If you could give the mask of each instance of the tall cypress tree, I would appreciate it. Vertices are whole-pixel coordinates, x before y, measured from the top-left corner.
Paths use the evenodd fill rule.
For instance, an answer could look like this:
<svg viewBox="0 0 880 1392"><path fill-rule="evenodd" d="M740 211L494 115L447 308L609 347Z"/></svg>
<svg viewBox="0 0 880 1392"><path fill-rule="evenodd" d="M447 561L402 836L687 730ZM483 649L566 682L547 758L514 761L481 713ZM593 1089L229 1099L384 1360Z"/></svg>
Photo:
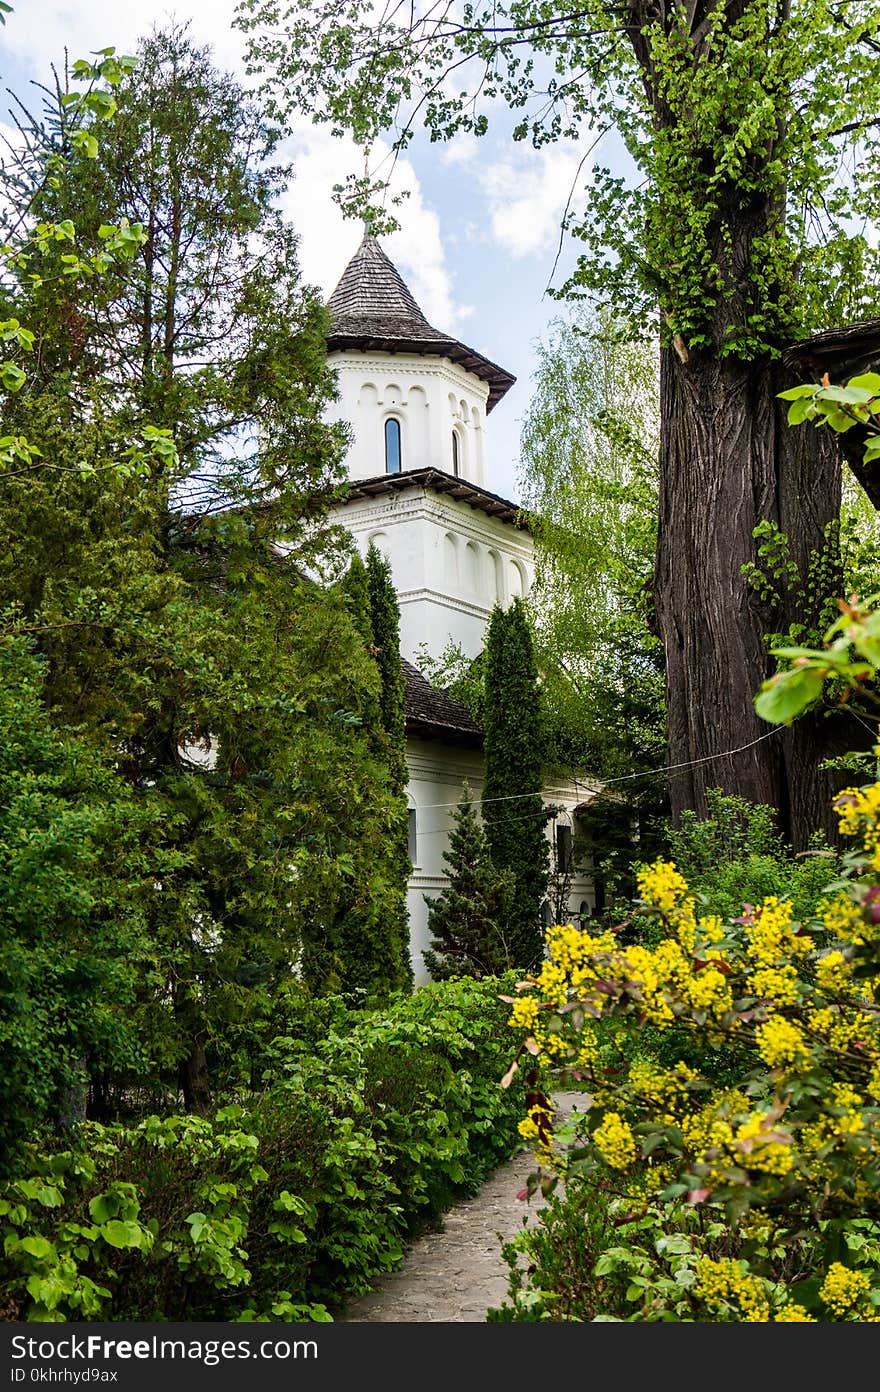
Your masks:
<svg viewBox="0 0 880 1392"><path fill-rule="evenodd" d="M367 551L366 566L374 653L381 677L380 707L382 730L392 793L396 795L396 808L387 826L387 842L383 870L388 882L385 908L394 942L397 961L391 984L400 987L412 984L412 966L409 947L409 931L406 901L408 881L412 868L408 848L408 824L405 710L405 680L401 664L399 607L389 562L372 542Z"/></svg>
<svg viewBox="0 0 880 1392"><path fill-rule="evenodd" d="M484 824L494 867L512 872L514 879L514 903L510 921L510 954L515 965L526 969L539 958L542 950L541 908L546 896L549 871L549 845L544 831L548 815L542 802L543 720L534 647L523 604L518 598L506 612L496 605L490 622L487 642L484 720L485 731Z"/></svg>
<svg viewBox="0 0 880 1392"><path fill-rule="evenodd" d="M370 543L366 562L373 640L382 683L380 702L382 723L387 736L389 752L401 792L405 790L407 778L405 755L405 681L401 664L399 628L399 608L389 563L374 544Z"/></svg>
<svg viewBox="0 0 880 1392"><path fill-rule="evenodd" d="M404 688L399 645L399 610L388 563L372 545L365 563L355 555L341 586L351 618L372 661L374 681L359 688L358 714L383 782L381 808L366 809L351 803L352 828L360 832L338 887L332 910L328 915L317 905L303 967L312 990L363 990L369 998L383 997L412 983L406 896L411 865L407 846L407 825Z"/></svg>

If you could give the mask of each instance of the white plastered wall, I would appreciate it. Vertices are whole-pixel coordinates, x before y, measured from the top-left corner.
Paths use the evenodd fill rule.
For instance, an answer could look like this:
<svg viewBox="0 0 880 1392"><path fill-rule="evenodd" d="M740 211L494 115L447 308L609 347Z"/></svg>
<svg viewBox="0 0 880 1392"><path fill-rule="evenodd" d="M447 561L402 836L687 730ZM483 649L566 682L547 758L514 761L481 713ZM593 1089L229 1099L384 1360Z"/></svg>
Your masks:
<svg viewBox="0 0 880 1392"><path fill-rule="evenodd" d="M372 540L389 561L400 607L402 655L418 665L418 649L423 643L432 656L439 656L451 639L470 657L477 656L484 646L486 626L495 604L509 605L515 595L526 596L534 578L533 542L528 532L488 515L464 502L417 486L391 493L356 499L339 508L337 517L351 530L363 555Z"/></svg>
<svg viewBox="0 0 880 1392"><path fill-rule="evenodd" d="M416 984L429 980L422 953L430 944L428 909L424 896L435 897L448 885L447 867L443 860L455 809L462 796L463 784L467 782L475 803L481 799L484 763L482 751L465 749L440 741L410 737L407 742L408 798L416 820L416 858L408 889L408 905L411 950ZM545 802L561 805L573 816L574 808L584 800L584 792L569 781L556 781L544 787ZM579 873L572 877L569 899L569 917L576 917L585 902L593 911L594 898L592 881L587 874ZM548 840L554 834L551 823L547 830Z"/></svg>
<svg viewBox="0 0 880 1392"><path fill-rule="evenodd" d="M374 353L351 351L330 353L327 360L337 373L339 398L332 406L327 418L349 423L354 437L346 460L349 477L353 480L370 478L385 472L385 421L391 416L399 421L401 429L401 471L432 467L453 474L453 430L459 436L459 476L480 486L487 487L485 428L489 385L459 365L447 359L408 354Z"/></svg>

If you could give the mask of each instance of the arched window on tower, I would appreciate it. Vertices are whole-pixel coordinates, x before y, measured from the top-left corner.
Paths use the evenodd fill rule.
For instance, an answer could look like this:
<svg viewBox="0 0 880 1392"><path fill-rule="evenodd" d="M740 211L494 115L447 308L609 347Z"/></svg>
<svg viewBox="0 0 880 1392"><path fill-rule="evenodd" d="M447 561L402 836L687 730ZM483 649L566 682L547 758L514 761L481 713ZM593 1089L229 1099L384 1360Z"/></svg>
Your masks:
<svg viewBox="0 0 880 1392"><path fill-rule="evenodd" d="M384 429L385 437L385 465L386 473L393 474L401 472L401 430L400 423L395 417L390 417L386 420Z"/></svg>
<svg viewBox="0 0 880 1392"><path fill-rule="evenodd" d="M459 477L461 472L460 461L460 448L459 437L457 431L453 429L452 434L452 472L455 477Z"/></svg>

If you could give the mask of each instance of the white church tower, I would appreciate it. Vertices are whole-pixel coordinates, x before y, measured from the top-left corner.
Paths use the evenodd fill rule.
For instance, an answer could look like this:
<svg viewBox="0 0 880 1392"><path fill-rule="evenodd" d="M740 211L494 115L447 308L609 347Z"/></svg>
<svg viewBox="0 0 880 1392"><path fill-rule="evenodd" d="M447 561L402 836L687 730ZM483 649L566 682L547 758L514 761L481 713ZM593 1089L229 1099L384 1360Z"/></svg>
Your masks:
<svg viewBox="0 0 880 1392"><path fill-rule="evenodd" d="M327 355L338 376L340 395L334 413L352 426L354 438L347 461L352 487L342 516L363 550L373 540L391 563L400 606L402 654L412 662L421 643L436 657L452 639L471 657L480 653L491 608L527 593L533 576L532 542L515 505L489 492L485 420L516 379L509 372L429 324L398 272L373 236L366 234L329 301L332 323Z"/></svg>
<svg viewBox="0 0 880 1392"><path fill-rule="evenodd" d="M389 560L399 603L406 690L408 788L412 874L407 895L415 981L427 978L421 951L429 945L425 897L438 894L448 882L443 859L454 810L466 781L479 801L483 778L482 730L464 706L430 684L418 669L421 646L437 658L452 640L471 658L480 654L493 607L527 595L534 575L533 539L517 506L488 490L486 418L516 380L510 373L471 348L431 326L377 240L367 232L329 300L328 362L337 372L340 395L332 414L352 427L353 439L347 459L350 488L337 513L364 555L371 541ZM589 796L573 779L545 786L544 799L565 809L548 830L558 846L570 845L575 808ZM590 913L593 902L592 881L581 872L574 872L569 900L572 917Z"/></svg>

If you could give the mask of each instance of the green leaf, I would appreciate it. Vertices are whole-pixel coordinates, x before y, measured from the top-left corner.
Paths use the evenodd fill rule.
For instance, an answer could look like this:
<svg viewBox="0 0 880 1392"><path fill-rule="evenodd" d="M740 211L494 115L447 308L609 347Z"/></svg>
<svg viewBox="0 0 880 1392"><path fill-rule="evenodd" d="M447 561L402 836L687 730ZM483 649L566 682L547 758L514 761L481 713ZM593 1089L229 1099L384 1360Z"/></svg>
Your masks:
<svg viewBox="0 0 880 1392"><path fill-rule="evenodd" d="M17 1245L17 1250L22 1251L38 1259L44 1259L53 1254L55 1250L53 1246L46 1238L39 1236L30 1236L21 1240Z"/></svg>
<svg viewBox="0 0 880 1392"><path fill-rule="evenodd" d="M861 388L865 390L872 396L880 395L880 374L872 372L861 374L850 378L847 384L848 388Z"/></svg>
<svg viewBox="0 0 880 1392"><path fill-rule="evenodd" d="M777 394L779 399L792 401L815 395L817 388L815 385L801 385Z"/></svg>
<svg viewBox="0 0 880 1392"><path fill-rule="evenodd" d="M820 401L830 401L853 405L863 405L872 399L874 392L856 386L851 382L844 386L821 387L816 393L816 399Z"/></svg>
<svg viewBox="0 0 880 1392"><path fill-rule="evenodd" d="M755 710L761 718L775 724L787 724L821 694L825 679L825 670L814 667L798 667L778 674L764 684L755 699Z"/></svg>
<svg viewBox="0 0 880 1392"><path fill-rule="evenodd" d="M798 425L802 423L809 417L815 414L815 409L811 401L803 400L796 400L789 408L787 414L787 421L789 425Z"/></svg>
<svg viewBox="0 0 880 1392"><path fill-rule="evenodd" d="M135 1222L113 1219L101 1225L100 1234L109 1245L117 1249L134 1248L147 1250L150 1244L148 1234Z"/></svg>
<svg viewBox="0 0 880 1392"><path fill-rule="evenodd" d="M26 373L14 363L3 361L0 365L0 382L5 390L11 393L18 392L26 381Z"/></svg>

